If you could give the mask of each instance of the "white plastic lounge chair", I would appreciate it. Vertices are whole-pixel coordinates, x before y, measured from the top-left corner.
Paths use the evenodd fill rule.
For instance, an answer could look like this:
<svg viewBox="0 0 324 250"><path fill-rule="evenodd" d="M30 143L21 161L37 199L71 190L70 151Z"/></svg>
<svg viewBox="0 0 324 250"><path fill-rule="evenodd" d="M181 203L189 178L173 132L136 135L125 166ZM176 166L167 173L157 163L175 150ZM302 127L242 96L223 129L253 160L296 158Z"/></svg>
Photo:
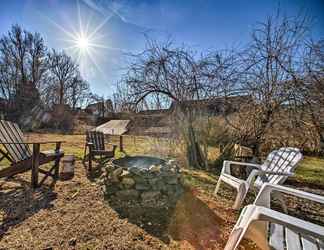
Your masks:
<svg viewBox="0 0 324 250"><path fill-rule="evenodd" d="M309 193L278 185L265 184L260 191L253 205L249 205L244 208L234 228L224 249L225 250L233 250L237 249L242 239L247 238L255 242L260 249L265 250L324 250L324 227L292 216L270 209L270 200L271 192L274 191L288 194L305 199L311 200L320 203L324 205L324 197Z"/></svg>
<svg viewBox="0 0 324 250"><path fill-rule="evenodd" d="M232 209L239 209L241 206L248 192L250 186L254 185L255 187L260 188L265 183L278 184L282 184L288 177L293 175L295 169L298 163L303 157L299 149L295 148L287 147L283 147L276 151L272 151L262 165L257 164L240 162L230 161L224 161L222 170L214 192L216 196L218 192L222 181L233 187L237 190L237 195ZM251 167L255 168L251 172L246 180L239 179L231 175L231 165L233 164L238 165L244 167Z"/></svg>

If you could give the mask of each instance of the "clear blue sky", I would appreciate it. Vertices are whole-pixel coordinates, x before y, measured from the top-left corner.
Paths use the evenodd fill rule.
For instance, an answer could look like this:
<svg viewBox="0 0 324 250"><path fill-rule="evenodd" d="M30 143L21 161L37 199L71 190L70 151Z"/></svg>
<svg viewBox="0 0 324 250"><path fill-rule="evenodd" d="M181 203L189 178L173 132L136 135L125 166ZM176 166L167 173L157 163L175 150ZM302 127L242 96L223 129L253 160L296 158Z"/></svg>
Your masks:
<svg viewBox="0 0 324 250"><path fill-rule="evenodd" d="M310 0L306 1L294 0L271 1L267 0L250 0L240 1L228 0L224 1L216 0L144 0L138 1L122 0L0 0L0 35L5 34L10 28L12 24L18 24L30 31L36 31L42 34L49 48L64 49L80 63L83 76L89 81L92 90L96 93L107 97L111 95L116 81L120 78L127 61L126 52L138 52L144 49L145 43L144 33L155 39L166 40L169 36L178 44L186 44L192 47L198 52L210 49L222 49L234 46L239 46L248 42L250 32L256 23L264 20L268 16L275 13L278 6L288 15L296 15L301 9L314 17L312 35L316 38L324 38L324 0ZM80 29L85 33L82 37L88 37L92 32L94 37L86 42L91 45L88 52L71 47L79 44L70 40L80 34Z"/></svg>

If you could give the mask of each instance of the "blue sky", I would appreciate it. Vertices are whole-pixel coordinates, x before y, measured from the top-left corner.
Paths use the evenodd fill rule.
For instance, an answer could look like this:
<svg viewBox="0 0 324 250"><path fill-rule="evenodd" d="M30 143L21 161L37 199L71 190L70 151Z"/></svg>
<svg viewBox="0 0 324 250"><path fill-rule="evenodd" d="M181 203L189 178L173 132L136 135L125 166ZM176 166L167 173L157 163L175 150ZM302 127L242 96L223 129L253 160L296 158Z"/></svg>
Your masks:
<svg viewBox="0 0 324 250"><path fill-rule="evenodd" d="M138 1L122 0L3 0L0 3L0 35L5 34L10 28L12 24L19 24L29 31L36 31L42 34L49 48L63 49L80 63L82 75L89 81L92 90L97 94L108 97L112 94L116 81L121 77L128 59L127 54L142 51L145 46L145 34L154 39L165 40L170 37L178 44L185 44L190 46L199 53L211 49L221 49L244 45L249 39L249 34L256 23L264 20L268 16L275 13L278 6L288 15L296 15L301 9L314 17L313 23L312 36L316 38L324 38L324 0L310 0L306 1L294 0L271 1L261 0L228 0L224 1L214 0L144 0ZM67 41L80 34L80 29L84 33L83 38L93 33L93 37L90 41L93 46L88 53L79 50L71 47L75 46L75 42Z"/></svg>

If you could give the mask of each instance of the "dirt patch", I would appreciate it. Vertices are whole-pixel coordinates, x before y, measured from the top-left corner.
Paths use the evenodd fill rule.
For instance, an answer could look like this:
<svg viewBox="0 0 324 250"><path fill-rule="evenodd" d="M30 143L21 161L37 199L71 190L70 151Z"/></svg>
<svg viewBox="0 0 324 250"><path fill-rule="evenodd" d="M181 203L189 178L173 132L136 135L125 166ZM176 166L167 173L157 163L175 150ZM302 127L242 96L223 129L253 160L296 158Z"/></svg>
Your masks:
<svg viewBox="0 0 324 250"><path fill-rule="evenodd" d="M78 162L75 175L73 180L63 182L61 181L57 182L53 190L46 186L40 188L34 192L29 188L29 183L30 173L26 173L7 182L1 182L0 199L0 249L162 249L168 247L158 239L153 237L137 226L131 223L126 219L121 219L116 212L104 203L100 190L96 184L91 182L87 179L84 171L82 165Z"/></svg>

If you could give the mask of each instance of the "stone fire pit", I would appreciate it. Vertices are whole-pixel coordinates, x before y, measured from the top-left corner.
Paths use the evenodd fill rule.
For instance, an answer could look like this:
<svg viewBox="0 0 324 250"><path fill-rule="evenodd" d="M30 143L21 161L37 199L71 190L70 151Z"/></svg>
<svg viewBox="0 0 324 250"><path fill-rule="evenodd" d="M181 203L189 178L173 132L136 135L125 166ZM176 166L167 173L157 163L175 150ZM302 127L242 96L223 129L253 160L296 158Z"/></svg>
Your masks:
<svg viewBox="0 0 324 250"><path fill-rule="evenodd" d="M146 156L134 156L113 160L107 167L104 176L104 191L109 200L121 201L125 201L129 204L133 203L143 206L164 206L172 204L176 201L183 192L180 170L176 163L172 160L167 161L159 158Z"/></svg>

